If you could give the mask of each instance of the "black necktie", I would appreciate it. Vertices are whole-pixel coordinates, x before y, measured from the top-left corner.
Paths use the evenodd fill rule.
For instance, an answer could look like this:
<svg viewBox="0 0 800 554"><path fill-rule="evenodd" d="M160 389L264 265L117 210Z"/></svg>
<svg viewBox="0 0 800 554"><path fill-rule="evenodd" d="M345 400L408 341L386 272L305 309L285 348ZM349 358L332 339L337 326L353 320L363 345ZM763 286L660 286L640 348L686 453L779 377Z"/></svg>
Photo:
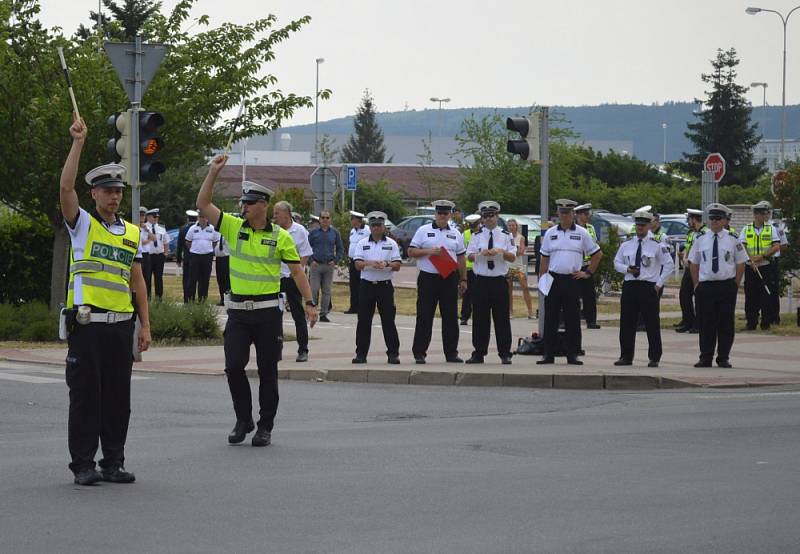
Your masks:
<svg viewBox="0 0 800 554"><path fill-rule="evenodd" d="M635 262L634 264L636 268L640 268L641 267L642 255L642 239L638 239L638 245L635 257Z"/></svg>
<svg viewBox="0 0 800 554"><path fill-rule="evenodd" d="M488 249L492 250L494 246L493 241L493 233L491 230L489 234ZM494 269L495 265L494 261L490 259L487 263L489 269L492 270Z"/></svg>
<svg viewBox="0 0 800 554"><path fill-rule="evenodd" d="M712 253L712 272L717 273L719 269L719 264L718 241L718 236L715 232Z"/></svg>

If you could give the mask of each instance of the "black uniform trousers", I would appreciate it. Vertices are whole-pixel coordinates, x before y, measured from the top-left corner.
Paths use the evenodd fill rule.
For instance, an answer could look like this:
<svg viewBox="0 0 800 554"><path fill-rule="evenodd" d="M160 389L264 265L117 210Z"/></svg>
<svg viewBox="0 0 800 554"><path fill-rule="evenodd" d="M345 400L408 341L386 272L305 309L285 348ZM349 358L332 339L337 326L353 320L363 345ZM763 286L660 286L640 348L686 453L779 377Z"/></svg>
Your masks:
<svg viewBox="0 0 800 554"><path fill-rule="evenodd" d="M148 274L146 282L148 295L148 299L150 298L151 284L150 277L153 280L155 295L160 300L163 296L163 275L166 256L162 253L159 254L150 254L150 273Z"/></svg>
<svg viewBox="0 0 800 554"><path fill-rule="evenodd" d="M595 288L595 277L594 275L590 277L591 278L579 280L580 293L583 319L589 324L596 324L597 320L597 298ZM581 269L584 270L588 269L588 265Z"/></svg>
<svg viewBox="0 0 800 554"><path fill-rule="evenodd" d="M192 271L192 254L186 250L183 258L182 265L183 269L182 276L182 282L184 294L184 304L195 298L196 290L190 289L191 284L196 289L196 285L193 284Z"/></svg>
<svg viewBox="0 0 800 554"><path fill-rule="evenodd" d="M362 279L360 283L358 313L358 319L356 339L356 356L366 358L370 348L373 318L376 306L380 315L382 329L385 342L387 348L386 352L388 357L397 357L399 353L399 338L395 322L396 308L394 300L394 289L391 280L373 282Z"/></svg>
<svg viewBox="0 0 800 554"><path fill-rule="evenodd" d="M682 316L681 320L683 325L690 328L697 328L697 323L696 319L694 295L694 285L691 277L691 273L689 267L684 267L684 271L681 282L679 292L679 299Z"/></svg>
<svg viewBox="0 0 800 554"><path fill-rule="evenodd" d="M215 262L216 270L216 277L220 298L220 303L224 303L224 296L226 292L230 290L230 279L229 266L230 256L216 256Z"/></svg>
<svg viewBox="0 0 800 554"><path fill-rule="evenodd" d="M545 298L544 345L544 357L554 357L558 347L558 332L560 316L562 309L566 335L565 349L568 359L576 359L580 344L580 314L579 301L580 283L570 274L561 274L550 272L554 279L549 293Z"/></svg>
<svg viewBox="0 0 800 554"><path fill-rule="evenodd" d="M150 298L150 294L152 278L152 271L151 254L143 252L142 254L141 265L143 275L147 291L148 300Z"/></svg>
<svg viewBox="0 0 800 554"><path fill-rule="evenodd" d="M417 281L416 325L412 347L412 352L415 357L425 357L431 341L434 315L438 304L441 317L442 329L443 350L446 358L456 357L458 353L459 327L458 314L458 290L459 274L456 270L445 279L438 275L420 270Z"/></svg>
<svg viewBox="0 0 800 554"><path fill-rule="evenodd" d="M511 358L511 328L509 314L508 282L505 276L499 276L491 277L476 275L474 280L473 305L472 343L474 349L473 356L483 358L488 354L488 348L490 340L490 317L494 324L498 354L502 358Z"/></svg>
<svg viewBox="0 0 800 554"><path fill-rule="evenodd" d="M469 320L472 315L473 308L472 291L475 280L475 272L471 269L467 269L467 289L462 296L462 302L460 314L460 318L463 322Z"/></svg>
<svg viewBox="0 0 800 554"><path fill-rule="evenodd" d="M356 312L359 308L359 297L361 276L361 272L356 269L355 265L355 261L351 259L349 262L349 278L350 306L347 311Z"/></svg>
<svg viewBox="0 0 800 554"><path fill-rule="evenodd" d="M212 266L214 257L213 253L203 254L195 254L191 255L190 261L191 269L190 279L188 285L189 299L193 301L196 294L199 301L204 301L208 296L208 292Z"/></svg>
<svg viewBox="0 0 800 554"><path fill-rule="evenodd" d="M771 313L772 323L779 324L780 322L780 271L778 259L774 258L773 259L770 264L771 271L770 278L768 285L770 289Z"/></svg>
<svg viewBox="0 0 800 554"><path fill-rule="evenodd" d="M637 327L640 317L644 322L648 340L648 360L653 361L660 361L662 354L662 344L660 327L659 306L660 295L655 288L655 282L628 280L623 283L621 302L621 314L619 335L621 359L633 360Z"/></svg>
<svg viewBox="0 0 800 554"><path fill-rule="evenodd" d="M744 282L745 296L745 312L748 326L753 326L757 325L760 313L762 324L769 325L774 321L773 304L773 300L764 287L765 283L773 292L773 266L770 264L758 267L763 279L763 281L749 264L745 266Z"/></svg>
<svg viewBox="0 0 800 554"><path fill-rule="evenodd" d="M297 338L298 348L298 353L308 353L308 330L305 312L305 308L301 293L292 277L282 277L280 281L280 290L285 294L295 326L295 333Z"/></svg>
<svg viewBox="0 0 800 554"><path fill-rule="evenodd" d="M275 307L249 311L229 309L224 335L225 370L237 420L246 422L252 420L252 401L250 385L244 369L249 361L251 343L255 345L259 382L259 413L258 428L272 431L279 401L277 367L282 355L282 315L279 309ZM257 297L260 301L266 297Z"/></svg>
<svg viewBox="0 0 800 554"><path fill-rule="evenodd" d="M737 294L737 287L734 279L719 281L704 281L699 283L696 292L698 307L700 362L711 363L716 346L717 356L717 362L728 361L731 349L734 341L735 329L734 325Z"/></svg>
<svg viewBox="0 0 800 554"><path fill-rule="evenodd" d="M130 416L130 400L134 320L111 324L103 323L75 324L69 336L66 363L66 380L69 390L68 445L72 461L68 467L75 473L96 467L94 458L100 443L103 457L98 464L103 468L111 468L124 465L124 452Z"/></svg>

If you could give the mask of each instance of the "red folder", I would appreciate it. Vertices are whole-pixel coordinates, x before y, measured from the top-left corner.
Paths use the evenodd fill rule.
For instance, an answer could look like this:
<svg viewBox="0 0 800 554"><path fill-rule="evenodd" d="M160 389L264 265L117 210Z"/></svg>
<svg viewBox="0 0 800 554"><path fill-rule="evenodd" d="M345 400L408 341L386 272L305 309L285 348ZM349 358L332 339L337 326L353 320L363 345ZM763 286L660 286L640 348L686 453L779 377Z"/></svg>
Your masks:
<svg viewBox="0 0 800 554"><path fill-rule="evenodd" d="M458 268L457 261L453 258L445 247L440 247L440 255L432 255L429 257L431 262L437 270L442 278L446 278L454 271Z"/></svg>

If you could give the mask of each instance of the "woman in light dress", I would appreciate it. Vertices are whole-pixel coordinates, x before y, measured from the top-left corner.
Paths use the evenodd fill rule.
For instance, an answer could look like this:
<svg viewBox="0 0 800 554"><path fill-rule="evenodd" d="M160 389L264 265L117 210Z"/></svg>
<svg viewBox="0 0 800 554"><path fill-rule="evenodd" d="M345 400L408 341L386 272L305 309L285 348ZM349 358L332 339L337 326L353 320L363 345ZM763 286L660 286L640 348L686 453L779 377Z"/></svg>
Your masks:
<svg viewBox="0 0 800 554"><path fill-rule="evenodd" d="M509 269L507 275L509 295L509 307L510 317L513 317L513 289L515 280L519 283L522 289L524 299L527 307L528 319L534 319L531 296L528 288L526 267L523 266L523 256L525 249L525 239L519 231L519 225L515 219L510 219L506 222L509 231L513 238L516 249L516 256L515 261L509 263Z"/></svg>

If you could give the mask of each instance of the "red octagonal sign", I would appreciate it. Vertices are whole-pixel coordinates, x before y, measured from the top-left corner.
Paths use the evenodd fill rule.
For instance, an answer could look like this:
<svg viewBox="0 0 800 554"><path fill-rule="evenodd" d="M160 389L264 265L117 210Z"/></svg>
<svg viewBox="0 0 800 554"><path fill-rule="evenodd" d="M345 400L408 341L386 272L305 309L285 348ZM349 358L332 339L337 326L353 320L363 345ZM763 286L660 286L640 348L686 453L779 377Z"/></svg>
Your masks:
<svg viewBox="0 0 800 554"><path fill-rule="evenodd" d="M704 170L714 172L714 182L719 183L724 176L726 171L726 162L722 155L718 153L711 153L706 158L703 165Z"/></svg>

